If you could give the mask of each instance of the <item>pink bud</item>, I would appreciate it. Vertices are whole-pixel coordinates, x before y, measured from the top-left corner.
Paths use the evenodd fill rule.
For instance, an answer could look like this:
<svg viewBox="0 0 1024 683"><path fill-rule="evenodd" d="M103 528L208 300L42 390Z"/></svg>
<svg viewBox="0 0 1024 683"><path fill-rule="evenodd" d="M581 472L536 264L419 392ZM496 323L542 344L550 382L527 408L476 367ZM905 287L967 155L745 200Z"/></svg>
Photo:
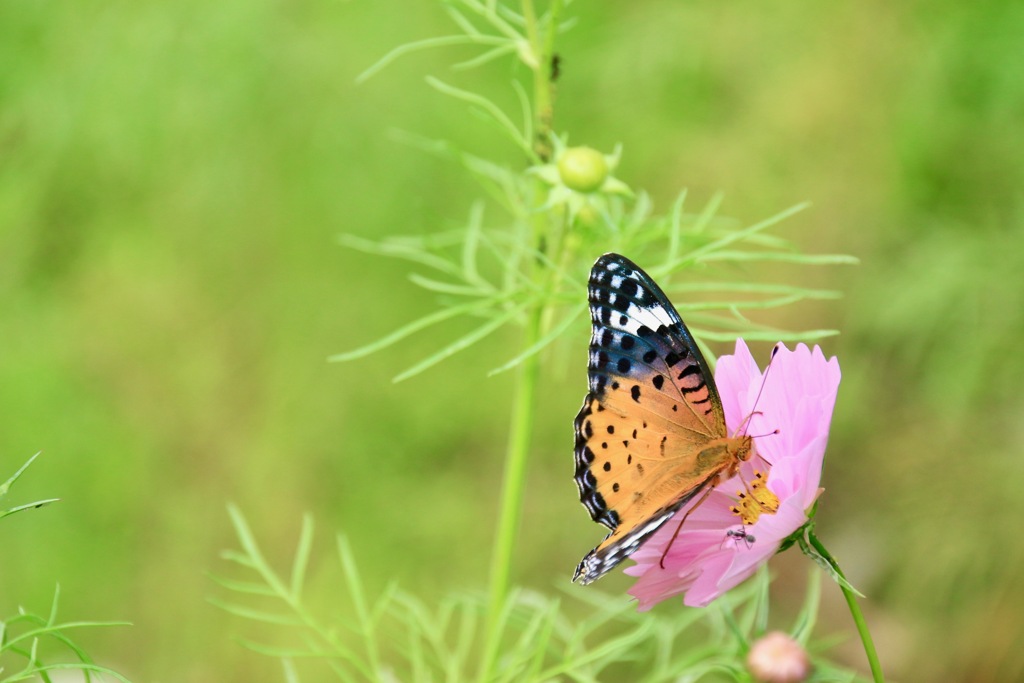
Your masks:
<svg viewBox="0 0 1024 683"><path fill-rule="evenodd" d="M807 679L811 667L807 653L798 642L783 632L773 631L754 642L747 656L747 666L754 678L761 683L799 683Z"/></svg>

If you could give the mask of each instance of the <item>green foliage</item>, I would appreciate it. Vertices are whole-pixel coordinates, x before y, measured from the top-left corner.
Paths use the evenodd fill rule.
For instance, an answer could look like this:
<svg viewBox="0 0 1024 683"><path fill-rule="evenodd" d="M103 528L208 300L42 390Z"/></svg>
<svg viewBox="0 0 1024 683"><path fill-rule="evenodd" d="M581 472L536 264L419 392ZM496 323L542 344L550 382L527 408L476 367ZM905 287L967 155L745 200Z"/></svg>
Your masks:
<svg viewBox="0 0 1024 683"><path fill-rule="evenodd" d="M265 556L241 512L232 505L228 508L242 550L223 552L223 556L243 577L213 577L231 598L210 601L243 620L269 626L276 645L244 638L241 643L255 652L281 661L288 682L300 681L300 673L311 680L323 680L326 675L348 683L401 681L411 683L481 680L487 683L537 683L560 680L594 683L599 680L628 680L640 683L674 683L680 681L728 681L751 683L744 660L752 642L767 631L769 621L768 578L765 572L711 609L683 608L664 613L637 613L632 602L593 590L573 591L571 602L585 601L582 605L563 606L563 599L521 589L510 592L499 613L498 662L491 677L476 678L483 648L489 646L482 633L488 605L484 596L462 593L427 602L391 584L375 597L369 597L347 539L337 538L337 558L346 592L347 609L337 601L328 606L310 604L304 593L314 536L313 517L305 516L289 575L279 575ZM812 573L806 596L790 634L813 652L822 645L811 641L820 599L820 575ZM856 681L862 679L822 657L814 657L815 672L808 682Z"/></svg>
<svg viewBox="0 0 1024 683"><path fill-rule="evenodd" d="M82 672L85 681L102 680L103 676L109 676L123 682L128 683L127 678L109 668L95 664L81 647L67 634L74 629L130 625L125 622L76 621L62 622L57 619L57 610L60 594L59 586L54 595L50 611L45 617L20 609L17 614L0 620L0 683L11 683L15 681L38 680L49 683L54 672L71 670ZM59 662L53 661L60 649L70 652L75 660L70 662Z"/></svg>
<svg viewBox="0 0 1024 683"><path fill-rule="evenodd" d="M60 592L59 585L55 591L48 615L43 617L19 608L17 614L6 618L0 618L0 683L8 683L32 679L50 683L50 674L57 671L73 670L82 672L87 682L92 681L94 674L106 674L126 683L129 679L108 668L95 664L81 647L67 633L80 628L127 625L123 622L80 621L66 622L59 621L57 615ZM40 454L36 453L12 476L0 486L0 498L4 497L12 486ZM0 519L21 510L38 508L58 500L47 499L0 510ZM76 661L68 662L55 662L56 652L62 649L71 653Z"/></svg>
<svg viewBox="0 0 1024 683"><path fill-rule="evenodd" d="M6 496L12 486L41 453L36 453L6 481L0 487L0 499ZM41 507L57 501L59 499L45 499L4 509L0 509L0 519L20 511Z"/></svg>
<svg viewBox="0 0 1024 683"><path fill-rule="evenodd" d="M431 273L412 272L411 282L439 296L440 309L407 324L373 343L330 357L334 361L351 361L385 349L426 328L463 316L485 320L478 327L398 374L394 381L407 380L507 325L524 322L524 312L536 308L551 309L551 318L558 321L540 339L498 367L491 374L512 369L565 333L586 310L585 291L589 263L582 259L567 266L530 246L522 231L508 226L492 230L482 229L482 207L476 205L464 230L418 238L397 236L377 243L346 234L339 239L344 246L372 254L407 260ZM617 210L607 230L591 234L578 252L619 251L632 254L662 250L661 261L647 269L654 277L667 283L673 273L687 268L710 272L727 272L743 262L778 261L807 265L855 263L855 258L837 255L805 255L767 230L803 207L797 207L738 230L727 220L716 220L717 198L697 215L683 212L684 192L670 216L652 216L649 201L643 196L629 215ZM680 305L693 332L702 341L730 341L739 336L758 341L811 341L835 334L836 330L816 329L791 332L748 318L750 311L776 308L807 300L837 299L839 292L783 284L740 282L717 279L694 279L668 288L670 292L698 293L707 300Z"/></svg>
<svg viewBox="0 0 1024 683"><path fill-rule="evenodd" d="M838 292L783 285L706 279L709 274L729 274L761 261L805 265L857 263L855 258L841 255L808 255L768 230L804 207L800 205L744 228L718 214L721 197L715 197L698 213L685 212L686 191L679 194L669 214L657 215L647 193L634 194L624 182L606 175L618 165L621 149L609 156L596 185L581 188L562 177L577 148L567 148L568 135L557 136L551 128L552 74L550 65L556 37L565 27L560 21L563 3L555 0L537 17L531 0L522 3L520 12L498 1L460 0L446 4L450 15L462 33L408 43L393 50L358 78L365 80L399 57L420 50L462 43L494 45L485 61L510 56L532 76L532 99L518 79L510 81L521 110L512 115L483 94L450 86L432 77L427 82L442 93L467 103L524 153L530 164L520 169L461 150L456 143L409 138L413 144L456 160L505 213L491 229L484 229L484 200L475 203L464 228L420 237L394 236L378 242L343 234L341 244L363 252L406 260L427 271L411 273L411 282L439 297L440 308L369 344L331 357L333 361L354 361L403 341L413 333L463 316L484 319L476 328L397 375L395 381L411 378L509 324L527 325L530 311L539 311L543 321L538 339L528 339L525 349L493 370L492 374L516 367L565 333L585 310L586 276L595 255L617 250L641 262L656 279L666 284L678 270L698 270L702 277L687 283L685 291L702 293L704 301L682 306L692 331L712 358L705 341L732 341L738 336L765 341L814 340L834 334L836 330L818 329L793 333L750 319L749 311L775 308L806 300L836 299ZM470 11L495 32L482 34L461 10ZM657 252L657 261L643 258ZM477 65L476 59L458 65Z"/></svg>
<svg viewBox="0 0 1024 683"><path fill-rule="evenodd" d="M656 215L647 193L636 193L612 174L620 162L621 148L606 156L591 148L572 147L552 130L553 52L562 3L552 0L545 15L536 16L532 0L524 0L520 15L497 1L487 6L462 0L500 30L508 18L525 30L520 34L509 25L506 41L485 54L487 60L513 53L532 72L533 98L516 79L511 83L522 110L521 126L486 96L428 78L428 83L440 92L470 104L526 155L530 165L515 171L495 159L482 159L447 142L416 143L454 158L506 214L494 228L484 229L484 200L475 203L464 229L421 237L392 237L378 242L344 234L341 244L368 253L402 259L425 271L411 274L412 282L438 298L440 308L367 345L332 357L333 361L353 361L385 349L426 328L462 317L481 320L475 328L393 377L395 382L413 377L512 323L524 327L524 348L489 374L520 367L492 566L491 593L484 614L484 638L478 680L545 680L563 674L577 680L593 680L609 661L592 670L573 661L573 642L581 646L580 661L636 659L637 644L650 634L586 644L574 634L554 648L570 661L549 671L543 657L555 628L556 605L520 619L529 626L509 647L507 629L519 597L509 586L514 541L522 510L525 475L537 401L538 356L586 312L587 274L594 254L617 250L638 258L657 251L659 259L645 268L665 286L676 271L700 269L703 278L689 283L689 291L705 300L684 307L691 330L712 359L706 341L817 339L836 333L832 330L815 330L792 334L751 319L748 312L776 308L805 300L837 298L838 292L779 284L735 283L723 278L729 271L761 261L805 265L856 263L850 256L804 254L768 230L803 207L798 206L744 228L716 215L720 199L716 197L699 213L686 213L682 191L668 215ZM370 681L379 676L380 668L373 630L388 601L377 604L374 619L368 618L350 551L342 543L342 559L368 651L364 661L342 652L337 655ZM650 663L637 669L652 681L702 676L705 672L724 671L743 678L745 665L716 661L724 645L712 642L694 667L676 664L663 671ZM280 584L261 562L247 528L234 510L235 522L250 557L231 558L258 570L270 585ZM458 43L454 35L402 45L361 76L363 80L399 56L421 49ZM431 625L426 607L405 596L399 603L414 604L424 633L445 634L449 616ZM452 13L467 43L480 44L483 37L457 10ZM412 672L422 680L425 669L419 645L413 647ZM450 672L465 670L463 663L451 664L442 656L442 668ZM298 594L279 595L297 611ZM252 611L228 607L233 613L254 616ZM301 551L295 565L307 565ZM308 655L323 656L317 648Z"/></svg>

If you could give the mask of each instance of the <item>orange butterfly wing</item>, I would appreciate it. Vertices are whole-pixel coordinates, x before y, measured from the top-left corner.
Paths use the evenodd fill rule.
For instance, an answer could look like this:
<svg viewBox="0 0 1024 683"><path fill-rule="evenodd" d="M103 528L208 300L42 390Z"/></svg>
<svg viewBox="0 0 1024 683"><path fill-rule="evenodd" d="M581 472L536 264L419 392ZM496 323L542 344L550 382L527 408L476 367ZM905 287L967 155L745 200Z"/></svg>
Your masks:
<svg viewBox="0 0 1024 683"><path fill-rule="evenodd" d="M592 327L589 361L589 392L575 421L575 478L582 502L594 519L612 531L577 567L574 579L586 584L594 581L631 554L683 505L710 484L727 465L724 449L706 449L727 436L723 409L708 366L680 317L661 289L645 272L623 256L608 253L597 260L591 271L588 290ZM716 457L697 459L702 450Z"/></svg>

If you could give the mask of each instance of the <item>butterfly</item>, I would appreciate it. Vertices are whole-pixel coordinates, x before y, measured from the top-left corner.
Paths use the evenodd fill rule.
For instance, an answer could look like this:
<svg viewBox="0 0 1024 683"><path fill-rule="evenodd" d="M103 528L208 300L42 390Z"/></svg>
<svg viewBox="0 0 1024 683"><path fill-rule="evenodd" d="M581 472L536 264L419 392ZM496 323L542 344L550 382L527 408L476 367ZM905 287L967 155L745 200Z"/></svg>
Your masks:
<svg viewBox="0 0 1024 683"><path fill-rule="evenodd" d="M750 435L728 435L722 404L710 369L675 308L651 277L626 257L611 252L600 257L591 268L587 292L592 323L588 370L589 391L575 420L575 478L581 501L594 520L610 528L610 534L579 563L572 580L587 584L598 579L639 548L686 503L737 473L739 464L752 456L752 443Z"/></svg>

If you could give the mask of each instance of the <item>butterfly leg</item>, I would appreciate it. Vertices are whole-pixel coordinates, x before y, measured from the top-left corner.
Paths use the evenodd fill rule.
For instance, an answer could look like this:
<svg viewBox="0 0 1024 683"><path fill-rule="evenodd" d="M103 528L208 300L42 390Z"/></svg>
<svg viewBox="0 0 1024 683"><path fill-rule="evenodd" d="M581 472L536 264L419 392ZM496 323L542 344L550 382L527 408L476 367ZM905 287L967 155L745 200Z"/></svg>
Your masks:
<svg viewBox="0 0 1024 683"><path fill-rule="evenodd" d="M709 496L714 489L714 484L710 484L706 489L704 493L698 501L684 514L677 527L670 541L667 545L659 561L659 566L663 569L665 568L664 561L688 516L702 504Z"/></svg>

